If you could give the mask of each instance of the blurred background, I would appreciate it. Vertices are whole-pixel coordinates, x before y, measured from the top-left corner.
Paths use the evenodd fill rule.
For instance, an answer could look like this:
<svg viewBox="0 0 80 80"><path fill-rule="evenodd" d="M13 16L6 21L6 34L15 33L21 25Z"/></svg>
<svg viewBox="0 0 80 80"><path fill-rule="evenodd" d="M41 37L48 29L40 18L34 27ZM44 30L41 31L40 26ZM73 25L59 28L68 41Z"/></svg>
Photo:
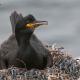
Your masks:
<svg viewBox="0 0 80 80"><path fill-rule="evenodd" d="M75 57L80 56L80 35L79 37L80 31L80 1L78 0L0 0L0 44L10 36L11 32L12 31L10 22L9 17L11 13L15 10L19 13L22 13L23 16L25 16L29 14L33 14L36 18L36 19L40 20L44 20L48 21L48 26L44 26L39 28L35 31L35 33L40 40L44 43L52 44L55 43L59 44L60 46L64 46L65 49L73 55L73 57Z"/></svg>

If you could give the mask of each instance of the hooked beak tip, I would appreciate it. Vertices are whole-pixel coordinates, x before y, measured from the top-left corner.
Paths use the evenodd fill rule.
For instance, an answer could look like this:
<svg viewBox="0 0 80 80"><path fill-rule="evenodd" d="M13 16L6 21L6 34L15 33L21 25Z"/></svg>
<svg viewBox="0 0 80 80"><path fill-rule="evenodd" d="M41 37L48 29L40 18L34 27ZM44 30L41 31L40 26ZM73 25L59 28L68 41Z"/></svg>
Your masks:
<svg viewBox="0 0 80 80"><path fill-rule="evenodd" d="M48 22L46 21L36 21L35 24L38 25L48 25Z"/></svg>

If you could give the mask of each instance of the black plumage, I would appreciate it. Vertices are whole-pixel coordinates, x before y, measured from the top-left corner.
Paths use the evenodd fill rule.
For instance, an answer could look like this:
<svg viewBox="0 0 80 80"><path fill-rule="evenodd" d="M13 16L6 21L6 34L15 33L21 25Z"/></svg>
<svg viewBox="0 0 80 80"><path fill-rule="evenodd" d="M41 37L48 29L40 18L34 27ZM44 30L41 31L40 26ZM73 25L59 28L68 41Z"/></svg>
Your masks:
<svg viewBox="0 0 80 80"><path fill-rule="evenodd" d="M10 19L11 21L13 33L6 41L1 44L0 51L0 69L7 68L13 65L16 66L21 67L25 67L25 65L28 69L35 68L42 69L46 67L51 67L53 64L52 65L53 61L52 57L51 55L49 51L49 50L46 49L42 43L35 35L34 33L33 35L34 29L31 30L29 29L31 32L31 34L29 42L29 49L30 47L29 51L28 49L29 53L34 52L36 53L32 56L29 58L28 59L25 55L27 54L23 54L24 50L23 49L21 53L20 48L20 44L21 43L20 39L16 38L15 39L15 34L14 34L16 26L18 29L16 30L18 30L17 33L20 34L18 33L20 26L23 28L26 23L27 19L29 20L29 16L23 17L20 13L20 16L17 12L13 12L11 15ZM29 63L27 67L26 59L29 61L31 57L33 57L33 56L36 57L35 55L37 52L38 57L42 57L40 59L39 58L40 62L39 64L37 60L35 59L34 58L35 62L37 61L37 63L36 65L34 65L33 61L30 65L32 64L34 66L30 66L29 67ZM46 58L43 62L43 59L42 58L44 55ZM16 25L16 22L20 22L18 23ZM35 20L36 20L34 17L34 20L32 22ZM15 40L18 39L17 41ZM20 41L20 43L18 42ZM20 55L19 53L20 51ZM21 30L22 31L22 28ZM20 36L21 38L21 35Z"/></svg>
<svg viewBox="0 0 80 80"><path fill-rule="evenodd" d="M30 39L35 29L36 28L26 28L25 25L31 23L36 22L36 19L33 17L35 16L29 15L28 16L19 21L16 25L15 30L15 35L19 48L17 55L17 59L22 60L26 65L27 69L35 68L42 69L46 68L47 66L49 53L48 50L44 49L44 51L42 48L43 52L39 52L34 49L37 48L35 44L37 44L37 42L33 45L35 46L31 46L30 43ZM22 65L20 61L16 61L19 63L17 63L18 65L16 66L20 67L24 67L24 65ZM37 26L39 26L38 24Z"/></svg>

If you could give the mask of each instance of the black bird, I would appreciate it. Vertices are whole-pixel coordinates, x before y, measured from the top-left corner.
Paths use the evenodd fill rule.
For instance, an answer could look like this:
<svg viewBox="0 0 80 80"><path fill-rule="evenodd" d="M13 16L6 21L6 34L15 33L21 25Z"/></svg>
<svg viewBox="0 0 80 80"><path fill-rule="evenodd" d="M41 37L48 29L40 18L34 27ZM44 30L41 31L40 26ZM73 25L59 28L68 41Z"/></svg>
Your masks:
<svg viewBox="0 0 80 80"><path fill-rule="evenodd" d="M34 47L35 47L37 46L32 47L34 46L31 46L30 43L30 39L35 29L36 28L41 25L43 25L47 23L46 21L37 21L34 17L33 15L28 15L28 16L23 18L22 20L18 21L15 27L15 35L19 48L16 58L18 60L15 62L19 62L17 64L18 67L23 67L25 66L21 63L24 62L27 69L37 68L38 69L43 69L47 67L48 61L49 52L46 51L46 49L42 52L44 53L37 52Z"/></svg>
<svg viewBox="0 0 80 80"><path fill-rule="evenodd" d="M19 51L20 47L19 48L19 44L18 40L17 42L14 34L15 32L15 27L16 29L15 25L17 26L21 25L20 26L22 25L24 27L21 28L25 27L23 25L25 25L27 20L30 20L29 16L23 17L20 13L20 16L17 12L13 12L11 15L10 20L11 20L12 28L13 32L9 38L1 44L0 51L0 69L8 68L9 67L13 65L16 66L20 67L24 67L24 65L27 66L24 64L28 64L23 60L27 58L26 57L24 58L23 56L23 59L21 55L21 57L19 56L18 55L19 52L17 54L17 49ZM32 34L29 42L29 45L31 48L32 49L38 54L38 56L42 57L43 56L47 55L47 65L45 66L50 67L53 65L53 60L49 50L45 48L45 47L42 43L36 36L33 32ZM35 21L35 17L34 20L31 22L34 22ZM34 32L34 29L31 30ZM16 22L18 22L17 25L16 24ZM19 30L16 32L19 34L18 32ZM38 68L43 69L41 67ZM24 50L22 53L23 55ZM29 48L28 52L30 50ZM30 53L32 51L31 49ZM45 23L44 21L43 23ZM18 45L17 43L18 41ZM17 62L16 60L17 58Z"/></svg>

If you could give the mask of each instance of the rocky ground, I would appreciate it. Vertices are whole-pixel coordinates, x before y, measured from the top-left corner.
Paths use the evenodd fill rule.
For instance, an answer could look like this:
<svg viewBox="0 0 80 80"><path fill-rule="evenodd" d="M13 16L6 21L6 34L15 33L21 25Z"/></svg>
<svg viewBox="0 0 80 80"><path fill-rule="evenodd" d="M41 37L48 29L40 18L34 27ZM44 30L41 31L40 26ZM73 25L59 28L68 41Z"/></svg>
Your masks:
<svg viewBox="0 0 80 80"><path fill-rule="evenodd" d="M51 68L47 68L44 70L40 70L36 69L28 70L26 68L22 69L21 68L13 67L13 66L7 69L0 70L0 80L78 80L78 79L80 76L80 66L79 62L80 60L78 60L78 61L74 59L65 52L61 50L64 48L60 47L62 48L55 48L53 49L47 46L47 47L50 51L53 57L53 66Z"/></svg>

